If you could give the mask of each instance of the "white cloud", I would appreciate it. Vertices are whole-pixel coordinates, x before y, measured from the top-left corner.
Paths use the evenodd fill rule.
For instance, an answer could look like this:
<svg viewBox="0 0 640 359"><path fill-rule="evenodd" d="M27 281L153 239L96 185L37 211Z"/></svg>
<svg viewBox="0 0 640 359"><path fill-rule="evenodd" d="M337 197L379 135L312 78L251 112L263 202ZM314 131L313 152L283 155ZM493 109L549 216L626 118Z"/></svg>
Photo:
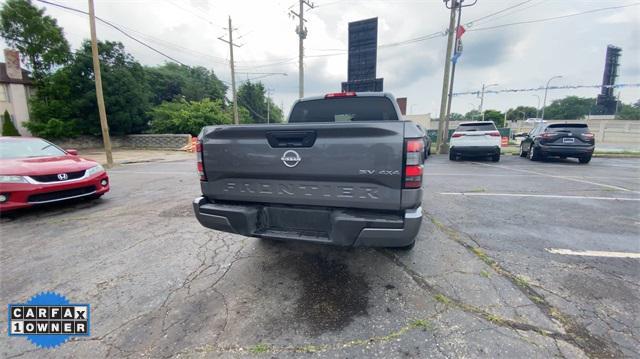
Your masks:
<svg viewBox="0 0 640 359"><path fill-rule="evenodd" d="M457 67L455 91L477 90L483 83L499 83L502 89L540 86L551 76L561 73L564 77L558 84L597 84L601 82L606 47L610 42L623 48L619 83L640 83L639 44L640 15L637 8L620 9L536 24L520 25L485 31L471 31L482 27L567 14L600 7L622 5L628 3L614 0L602 2L535 0L527 4L473 24L463 38L465 49ZM261 0L212 1L202 0L160 0L96 1L96 14L124 27L131 33L184 63L212 68L222 80L229 81L228 46L216 38L226 35L227 18L231 14L242 47L235 50L238 72L285 72L289 76L274 76L261 79L272 91L276 104L284 103L285 110L297 96L298 73L297 69L298 39L295 33L296 21L288 16L289 8L298 11L297 0ZM316 9L306 10L309 35L304 45L308 56L342 53L347 47L348 22L377 16L379 20L379 44L388 44L444 30L448 21L448 12L442 1L393 0L318 0ZM439 113L440 96L446 37L437 37L426 41L378 50L378 76L385 79L385 89L400 97L407 97L414 112ZM310 57L305 60L305 94L310 95L339 90L341 81L346 79L347 57L343 54L326 57ZM88 34L87 17L46 5L47 13L57 19L75 49ZM168 60L99 23L98 38L121 41L138 60L147 65L158 64ZM485 108L503 109L521 104L535 105L537 100L531 93L486 95ZM463 11L463 23L519 3L519 0L499 1L480 0L478 4ZM464 113L479 103L475 96L460 96L453 99L453 111ZM550 100L570 95L595 96L599 89L550 91ZM623 89L621 96L624 102L636 101L640 96L640 89ZM86 1L74 0L63 3L86 11ZM238 73L238 79L243 80L253 75Z"/></svg>

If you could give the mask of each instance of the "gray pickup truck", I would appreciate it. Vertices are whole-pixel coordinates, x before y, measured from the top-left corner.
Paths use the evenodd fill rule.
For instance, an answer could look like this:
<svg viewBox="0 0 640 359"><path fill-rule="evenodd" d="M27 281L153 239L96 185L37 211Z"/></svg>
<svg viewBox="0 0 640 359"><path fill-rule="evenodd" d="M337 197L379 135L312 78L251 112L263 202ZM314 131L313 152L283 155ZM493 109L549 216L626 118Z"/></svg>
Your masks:
<svg viewBox="0 0 640 359"><path fill-rule="evenodd" d="M195 199L193 205L196 217L203 226L217 230L253 237L323 243L347 246L364 246L412 248L422 220L422 178L424 149L423 134L413 122L403 121L394 97L387 93L345 92L298 100L293 106L287 123L276 125L205 126L200 134L197 151L202 196Z"/></svg>

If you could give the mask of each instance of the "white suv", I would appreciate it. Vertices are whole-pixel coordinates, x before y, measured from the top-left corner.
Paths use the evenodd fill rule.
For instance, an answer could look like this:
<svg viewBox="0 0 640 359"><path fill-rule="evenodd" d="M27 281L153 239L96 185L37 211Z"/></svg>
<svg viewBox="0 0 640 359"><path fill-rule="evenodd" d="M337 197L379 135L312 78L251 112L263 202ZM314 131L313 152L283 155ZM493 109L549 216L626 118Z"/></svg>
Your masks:
<svg viewBox="0 0 640 359"><path fill-rule="evenodd" d="M475 157L491 157L494 162L500 161L500 154L501 136L494 123L490 121L477 121L475 122L463 122L458 126L452 135L449 146L449 156L450 160L456 160L460 157L464 156Z"/></svg>

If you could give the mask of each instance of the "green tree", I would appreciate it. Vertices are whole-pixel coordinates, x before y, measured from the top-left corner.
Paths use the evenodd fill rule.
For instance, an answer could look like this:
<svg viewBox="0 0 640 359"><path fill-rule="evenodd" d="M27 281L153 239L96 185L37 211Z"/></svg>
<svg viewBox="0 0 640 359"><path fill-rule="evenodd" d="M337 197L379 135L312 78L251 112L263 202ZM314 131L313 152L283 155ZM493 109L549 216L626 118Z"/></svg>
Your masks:
<svg viewBox="0 0 640 359"><path fill-rule="evenodd" d="M44 8L40 9L32 5L31 0L7 0L0 11L0 34L6 41L8 45L15 48L24 56L23 61L31 68L34 79L39 80L50 71L52 67L65 63L70 58L70 46L64 36L62 28L57 25L57 21L52 17L44 15Z"/></svg>
<svg viewBox="0 0 640 359"><path fill-rule="evenodd" d="M244 107L249 111L252 123L266 123L268 117L270 123L281 123L283 120L283 114L280 108L275 105L271 99L266 97L266 92L264 86L261 82L254 83L248 82L243 83L238 90L238 105Z"/></svg>
<svg viewBox="0 0 640 359"><path fill-rule="evenodd" d="M78 134L101 135L101 130L97 108L90 41L85 41L67 65L44 79L31 102L31 120L26 125L34 134L52 138ZM111 135L120 135L141 132L147 128L150 92L146 80L144 69L132 56L125 51L121 42L98 42L101 66L104 96Z"/></svg>
<svg viewBox="0 0 640 359"><path fill-rule="evenodd" d="M3 116L2 131L2 136L20 136L20 135L18 131L12 121L9 113L6 109Z"/></svg>
<svg viewBox="0 0 640 359"><path fill-rule="evenodd" d="M586 98L575 96L569 96L562 99L553 101L550 105L545 108L545 119L579 119L588 115L592 110L596 109L595 104L595 98Z"/></svg>
<svg viewBox="0 0 640 359"><path fill-rule="evenodd" d="M504 114L501 112L497 110L485 110L484 113L484 120L487 121L492 121L495 123L496 127L500 128L504 127Z"/></svg>
<svg viewBox="0 0 640 359"><path fill-rule="evenodd" d="M640 120L640 100L633 105L620 103L618 107L618 111L616 119L625 120Z"/></svg>
<svg viewBox="0 0 640 359"><path fill-rule="evenodd" d="M197 135L205 125L213 125L232 124L232 118L231 111L225 109L221 100L216 100L204 99L200 101L188 101L182 99L170 102L165 102L153 108L150 112L150 130L154 133L187 133L193 135Z"/></svg>
<svg viewBox="0 0 640 359"><path fill-rule="evenodd" d="M459 113L452 112L451 114L450 112L450 120L455 121L463 121L465 116Z"/></svg>
<svg viewBox="0 0 640 359"><path fill-rule="evenodd" d="M212 70L210 71L203 67L191 67L172 63L168 63L157 67L146 67L147 81L152 92L152 103L159 104L165 101L171 101L177 98L183 98L188 101L199 101L206 98L213 99L223 99L227 88L217 77Z"/></svg>
<svg viewBox="0 0 640 359"><path fill-rule="evenodd" d="M537 110L535 107L527 106L518 106L513 109L509 109L507 115L507 120L512 121L523 120L523 112L524 114L524 119L531 118L535 118L537 114Z"/></svg>
<svg viewBox="0 0 640 359"><path fill-rule="evenodd" d="M471 110L464 115L464 119L468 121L474 121L481 120L481 114L479 110L474 109L472 110Z"/></svg>

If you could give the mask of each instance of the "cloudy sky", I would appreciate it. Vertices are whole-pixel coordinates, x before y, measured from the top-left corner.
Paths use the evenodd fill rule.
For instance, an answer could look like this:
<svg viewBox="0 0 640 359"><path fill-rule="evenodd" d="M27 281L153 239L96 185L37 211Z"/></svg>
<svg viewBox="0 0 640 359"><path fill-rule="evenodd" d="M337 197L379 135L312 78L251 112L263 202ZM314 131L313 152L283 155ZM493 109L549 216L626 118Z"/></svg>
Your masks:
<svg viewBox="0 0 640 359"><path fill-rule="evenodd" d="M596 9L640 3L632 0L479 0L476 5L463 10L462 20L468 31L463 37L464 51L458 63L454 88L456 92L478 90L482 84L498 83L493 89L531 88L541 86L553 75L563 75L554 85L596 85L601 84L606 46L613 43L623 49L618 83L640 83L640 5L597 12L550 21L486 29L498 25L562 16ZM184 63L212 68L222 80L230 81L228 46L216 38L226 34L227 18L231 16L240 48L234 50L239 82L260 77L257 73L274 72L288 74L260 78L270 90L275 102L286 109L297 96L298 77L296 21L288 16L289 9L298 10L298 1L292 0L95 0L97 15L122 27L126 31ZM408 112L438 114L446 40L443 33L448 23L448 12L442 0L316 0L314 9L306 11L308 35L305 45L305 95L339 91L341 81L346 80L348 22L374 17L379 17L378 44L387 45L436 33L430 39L392 46L382 46L378 51L378 77L384 77L384 88L398 97L408 97ZM39 7L46 6L46 13L56 18L75 49L89 34L88 18L83 15L36 2ZM160 64L168 60L98 22L98 38L122 41L127 49L143 64ZM536 106L544 91L519 93L486 94L484 108L502 110L522 104ZM479 99L473 95L454 97L452 111L463 113L479 105ZM600 89L550 90L549 100L571 95L595 97ZM640 88L625 88L619 93L623 102L634 102L640 98ZM50 0L71 7L87 10L87 1ZM488 15L512 7L512 9L484 18Z"/></svg>

